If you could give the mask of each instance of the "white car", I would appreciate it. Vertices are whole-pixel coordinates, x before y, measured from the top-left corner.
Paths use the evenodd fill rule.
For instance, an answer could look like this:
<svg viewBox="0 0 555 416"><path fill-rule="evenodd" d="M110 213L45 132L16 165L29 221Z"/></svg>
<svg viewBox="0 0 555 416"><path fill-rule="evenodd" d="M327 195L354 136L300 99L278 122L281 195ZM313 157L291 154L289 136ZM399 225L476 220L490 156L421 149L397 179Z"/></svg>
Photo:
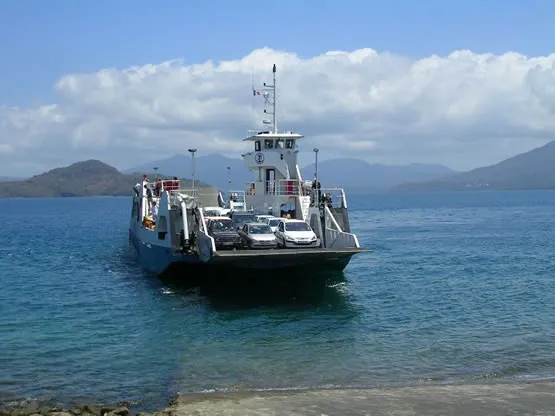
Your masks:
<svg viewBox="0 0 555 416"><path fill-rule="evenodd" d="M278 225L277 230L275 233L277 241L278 247L285 248L320 247L320 241L311 228L305 221L292 219L281 219Z"/></svg>
<svg viewBox="0 0 555 416"><path fill-rule="evenodd" d="M273 218L273 216L271 215L256 215L256 218L257 222L264 223L266 223L266 220L269 218Z"/></svg>
<svg viewBox="0 0 555 416"><path fill-rule="evenodd" d="M274 217L269 217L271 218L266 218L264 222L269 225L273 232L275 233L277 230L278 225L282 220L282 218Z"/></svg>

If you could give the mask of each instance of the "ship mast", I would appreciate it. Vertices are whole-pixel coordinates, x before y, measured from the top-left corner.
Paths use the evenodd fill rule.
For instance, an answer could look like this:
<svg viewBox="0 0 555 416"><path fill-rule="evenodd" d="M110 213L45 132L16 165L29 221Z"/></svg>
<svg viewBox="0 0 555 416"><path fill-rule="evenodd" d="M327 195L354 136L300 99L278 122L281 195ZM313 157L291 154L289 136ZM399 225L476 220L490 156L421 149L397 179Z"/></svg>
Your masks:
<svg viewBox="0 0 555 416"><path fill-rule="evenodd" d="M276 66L274 63L273 68L273 84L271 85L264 83L264 87L265 93L264 92L265 104L271 105L273 111L269 112L266 108L263 113L267 114L272 115L272 121L264 120L263 121L264 124L273 124L273 133L276 134L278 133L277 121L276 116L276 103L277 99L276 82Z"/></svg>

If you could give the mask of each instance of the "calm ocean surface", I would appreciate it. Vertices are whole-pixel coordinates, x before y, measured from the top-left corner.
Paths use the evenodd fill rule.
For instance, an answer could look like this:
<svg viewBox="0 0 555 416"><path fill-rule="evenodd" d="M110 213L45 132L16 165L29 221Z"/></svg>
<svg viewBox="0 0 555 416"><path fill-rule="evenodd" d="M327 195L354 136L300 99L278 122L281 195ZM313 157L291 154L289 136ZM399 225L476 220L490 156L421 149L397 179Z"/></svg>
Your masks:
<svg viewBox="0 0 555 416"><path fill-rule="evenodd" d="M381 386L510 381L555 378L555 192L487 192L477 193L350 195L351 224L362 245L375 251L354 257L345 272L326 281L300 281L292 285L277 282L223 290L211 286L192 289L162 281L142 271L129 249L127 232L131 198L88 198L0 200L0 222L3 228L0 250L0 399L23 397L53 398L64 401L100 401L136 400L138 407L147 410L166 405L169 397L177 393L222 390Z"/></svg>

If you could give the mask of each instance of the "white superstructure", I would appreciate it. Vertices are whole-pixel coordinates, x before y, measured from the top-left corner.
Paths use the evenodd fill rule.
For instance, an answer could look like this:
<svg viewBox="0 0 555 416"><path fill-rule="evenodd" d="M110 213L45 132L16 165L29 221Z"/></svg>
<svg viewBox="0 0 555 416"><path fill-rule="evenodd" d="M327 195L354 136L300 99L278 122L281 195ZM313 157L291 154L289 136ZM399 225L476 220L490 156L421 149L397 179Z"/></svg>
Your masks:
<svg viewBox="0 0 555 416"><path fill-rule="evenodd" d="M269 85L265 83L261 93L265 101L264 113L272 116L270 120L264 120L263 123L268 126L268 130L254 132L243 140L251 143L251 151L243 155L245 166L253 172L254 180L246 185L245 200L247 209L268 213L278 217L288 217L303 220L310 224L321 238L325 248L359 248L359 243L355 235L350 232L345 191L340 188L321 188L317 178L310 180L303 180L298 163L298 143L304 136L296 132L290 131L280 132L277 127L276 104L276 66L273 65L273 83ZM255 95L259 92L255 90Z"/></svg>

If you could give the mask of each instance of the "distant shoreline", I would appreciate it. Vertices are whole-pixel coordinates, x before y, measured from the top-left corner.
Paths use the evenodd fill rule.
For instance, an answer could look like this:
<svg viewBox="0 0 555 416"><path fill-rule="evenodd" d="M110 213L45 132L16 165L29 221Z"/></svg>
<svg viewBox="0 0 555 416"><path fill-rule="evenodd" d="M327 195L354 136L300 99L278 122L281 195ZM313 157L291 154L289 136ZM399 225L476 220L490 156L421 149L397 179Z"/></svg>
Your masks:
<svg viewBox="0 0 555 416"><path fill-rule="evenodd" d="M192 393L182 394L170 402L167 407L147 413L138 411L136 415L181 416L194 414L211 415L233 415L260 414L299 415L351 415L368 414L377 415L397 413L436 415L443 414L461 415L530 414L555 415L555 380L541 380L537 381L505 381L492 384L436 384L400 387L337 389L276 390ZM124 402L114 405L84 404L67 408L58 407L51 402L29 401L17 404L13 401L0 406L0 415L21 416L125 416L132 414L133 406Z"/></svg>

